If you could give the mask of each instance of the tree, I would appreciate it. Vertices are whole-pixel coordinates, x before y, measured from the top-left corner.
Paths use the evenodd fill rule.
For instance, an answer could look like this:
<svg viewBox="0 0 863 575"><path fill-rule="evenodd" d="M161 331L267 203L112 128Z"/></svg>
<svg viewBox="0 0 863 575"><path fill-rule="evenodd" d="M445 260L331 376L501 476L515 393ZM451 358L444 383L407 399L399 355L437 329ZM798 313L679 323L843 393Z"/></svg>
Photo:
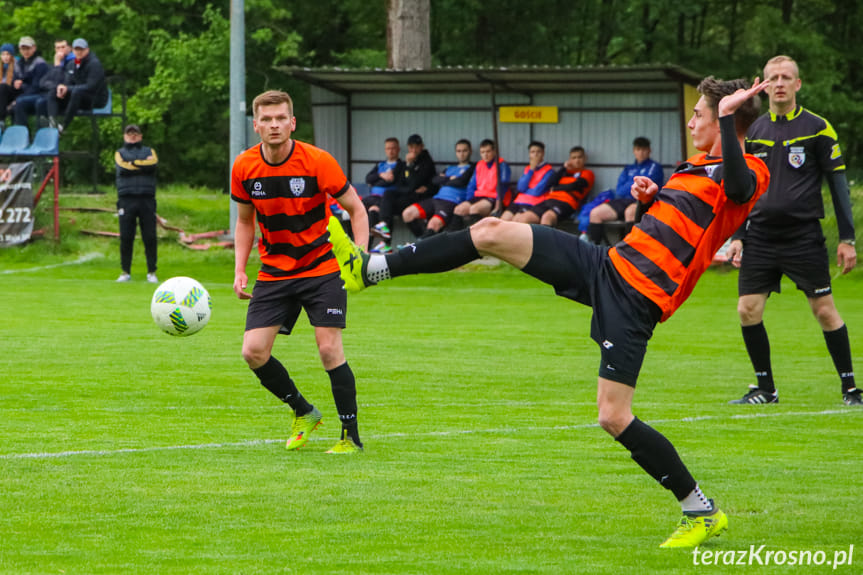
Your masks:
<svg viewBox="0 0 863 575"><path fill-rule="evenodd" d="M389 0L389 6L387 24L387 37L388 67L398 69L427 69L431 67L430 29L429 25L430 15L430 0Z"/></svg>

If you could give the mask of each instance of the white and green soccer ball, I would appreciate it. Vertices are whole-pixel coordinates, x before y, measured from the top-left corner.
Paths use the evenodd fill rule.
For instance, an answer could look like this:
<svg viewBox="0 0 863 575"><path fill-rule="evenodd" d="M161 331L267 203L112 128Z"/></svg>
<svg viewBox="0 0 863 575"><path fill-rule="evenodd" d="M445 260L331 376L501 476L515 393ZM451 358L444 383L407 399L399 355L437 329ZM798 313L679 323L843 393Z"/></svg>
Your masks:
<svg viewBox="0 0 863 575"><path fill-rule="evenodd" d="M197 281L188 277L179 276L168 279L156 289L151 302L151 314L158 327L168 334L175 336L188 336L198 332L206 326L211 316L211 301L207 290Z"/></svg>

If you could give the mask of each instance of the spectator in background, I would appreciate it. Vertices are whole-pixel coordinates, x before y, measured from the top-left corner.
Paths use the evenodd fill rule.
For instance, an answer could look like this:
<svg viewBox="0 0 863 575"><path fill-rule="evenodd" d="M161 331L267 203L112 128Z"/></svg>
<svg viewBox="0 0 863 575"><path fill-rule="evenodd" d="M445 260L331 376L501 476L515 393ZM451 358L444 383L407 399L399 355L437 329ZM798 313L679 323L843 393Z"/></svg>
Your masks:
<svg viewBox="0 0 863 575"><path fill-rule="evenodd" d="M154 150L142 144L142 132L139 126L131 124L124 129L124 146L115 152L116 180L118 199L117 204L119 220L120 237L121 275L117 278L117 282L128 282L131 278L131 265L137 224L140 222L141 234L145 249L147 265L147 281L151 283L159 283L156 275L157 263L156 211L156 193L158 158Z"/></svg>
<svg viewBox="0 0 863 575"><path fill-rule="evenodd" d="M90 52L88 42L82 38L78 38L73 41L72 49L75 56L74 65L70 67L65 82L58 85L56 91L48 96L47 103L47 111L52 127L56 127L61 134L69 125L79 110L89 110L106 105L108 98L108 91L104 69L98 58ZM57 117L61 110L65 112L62 121L58 121Z"/></svg>
<svg viewBox="0 0 863 575"><path fill-rule="evenodd" d="M369 186L369 195L361 199L368 213L369 224L373 229L380 221L380 207L384 193L388 190L395 189L398 182L398 177L405 171L405 164L400 158L400 144L398 139L394 137L385 139L385 159L372 167L364 179Z"/></svg>
<svg viewBox="0 0 863 575"><path fill-rule="evenodd" d="M16 76L16 63L14 57L14 47L11 43L7 43L0 46L0 129L5 128L5 120L9 106L11 105L15 98L17 91L14 86L14 80Z"/></svg>
<svg viewBox="0 0 863 575"><path fill-rule="evenodd" d="M546 200L539 206L543 211L540 224L555 227L562 220L568 219L580 209L583 202L591 191L596 177L591 170L585 168L586 158L586 152L582 146L574 146L570 151L569 158L557 172Z"/></svg>
<svg viewBox="0 0 863 575"><path fill-rule="evenodd" d="M456 215L468 218L477 219L489 216L493 212L500 212L505 192L511 177L510 167L502 158L498 157L495 142L487 138L480 143L480 155L481 161L476 164L474 172L468 185L465 201L457 205L454 211Z"/></svg>
<svg viewBox="0 0 863 575"><path fill-rule="evenodd" d="M45 119L47 115L47 99L49 94L56 92L57 86L65 81L67 71L74 61L74 56L67 40L59 39L54 42L54 52L53 67L48 69L40 78L36 92L25 95L19 95L14 106L14 120L16 125L28 126L28 117L32 115L38 115ZM40 124L38 128L48 124L46 119L44 124Z"/></svg>
<svg viewBox="0 0 863 575"><path fill-rule="evenodd" d="M633 154L636 161L624 167L619 177L615 190L609 193L603 192L583 208L580 219L580 230L587 233L581 238L597 244L601 243L603 239L603 223L609 221L624 220L627 225L624 233L629 232L636 218L637 202L631 195L631 188L636 176L645 176L661 187L665 181L661 164L651 159L651 144L649 139L645 137L636 137L633 142Z"/></svg>
<svg viewBox="0 0 863 575"><path fill-rule="evenodd" d="M513 221L525 223L539 223L542 213L537 207L546 199L546 193L554 176L554 171L551 165L544 161L545 147L544 143L537 141L532 141L529 145L529 162L517 184L518 194L511 205L502 213L501 219L505 221Z"/></svg>
<svg viewBox="0 0 863 575"><path fill-rule="evenodd" d="M402 218L416 237L427 237L439 232L448 224L452 217L456 206L465 200L468 186L474 174L474 166L470 161L472 150L470 140L462 139L455 144L455 152L458 163L449 167L433 179L433 183L438 190L434 197L408 206L402 213Z"/></svg>
<svg viewBox="0 0 863 575"><path fill-rule="evenodd" d="M24 36L19 39L19 50L21 57L16 66L16 78L13 85L17 92L15 109L21 99L38 94L40 80L49 71L49 66L38 52L36 43L32 37Z"/></svg>
<svg viewBox="0 0 863 575"><path fill-rule="evenodd" d="M372 229L372 233L382 239L372 251L379 253L388 253L391 249L390 243L392 238L391 231L393 224L393 218L396 213L400 213L409 205L433 197L432 180L435 175L435 164L429 152L425 149L423 141L420 135L414 134L407 139L408 151L405 160L405 167L398 179L398 185L393 189L387 190L382 198L380 212L381 221Z"/></svg>

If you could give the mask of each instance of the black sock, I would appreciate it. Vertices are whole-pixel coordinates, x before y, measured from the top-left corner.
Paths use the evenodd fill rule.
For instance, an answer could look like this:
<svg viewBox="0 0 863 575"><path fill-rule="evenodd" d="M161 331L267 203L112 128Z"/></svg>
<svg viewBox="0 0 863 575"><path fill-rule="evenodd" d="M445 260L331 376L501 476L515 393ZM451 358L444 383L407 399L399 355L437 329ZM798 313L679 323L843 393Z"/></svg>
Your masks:
<svg viewBox="0 0 863 575"><path fill-rule="evenodd" d="M844 324L836 330L828 332L823 332L826 344L836 369L839 374L843 393L856 387L853 369L847 326Z"/></svg>
<svg viewBox="0 0 863 575"><path fill-rule="evenodd" d="M420 237L424 233L425 229L425 220L420 219L416 219L405 223L411 232L415 237Z"/></svg>
<svg viewBox="0 0 863 575"><path fill-rule="evenodd" d="M448 271L459 267L480 257L472 241L469 228L456 232L448 232L438 234L414 245L410 245L386 256L387 263L391 277L422 273L436 273Z"/></svg>
<svg viewBox="0 0 863 575"><path fill-rule="evenodd" d="M665 488L671 491L679 501L683 499L696 488L696 483L677 453L671 442L660 433L635 417L631 424L615 439L631 452L632 459Z"/></svg>
<svg viewBox="0 0 863 575"><path fill-rule="evenodd" d="M380 216L380 210L368 210L368 216L369 224L370 228L374 228L375 225L381 221Z"/></svg>
<svg viewBox="0 0 863 575"><path fill-rule="evenodd" d="M347 362L327 372L330 378L332 393L342 427L346 434L357 446L362 446L358 433L356 391L355 377Z"/></svg>
<svg viewBox="0 0 863 575"><path fill-rule="evenodd" d="M603 237L603 223L589 223L587 232L589 238L591 242L598 245L602 243Z"/></svg>
<svg viewBox="0 0 863 575"><path fill-rule="evenodd" d="M436 234L437 232L430 228L427 228L420 237L420 239L426 239Z"/></svg>
<svg viewBox="0 0 863 575"><path fill-rule="evenodd" d="M757 324L748 326L741 326L742 333L744 342L756 375L758 386L760 390L770 393L775 392L775 386L771 367L770 348L769 340L763 322Z"/></svg>
<svg viewBox="0 0 863 575"><path fill-rule="evenodd" d="M252 370L259 379L262 385L282 401L288 404L295 412L298 417L310 412L313 408L300 393L284 366L276 359L272 355L265 364L258 368Z"/></svg>

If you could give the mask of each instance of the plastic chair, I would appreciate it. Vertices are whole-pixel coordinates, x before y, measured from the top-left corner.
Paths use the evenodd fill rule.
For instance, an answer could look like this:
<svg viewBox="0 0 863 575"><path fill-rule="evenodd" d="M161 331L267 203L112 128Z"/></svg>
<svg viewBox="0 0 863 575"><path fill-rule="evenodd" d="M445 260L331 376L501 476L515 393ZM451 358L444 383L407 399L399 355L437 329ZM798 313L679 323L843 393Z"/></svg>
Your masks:
<svg viewBox="0 0 863 575"><path fill-rule="evenodd" d="M38 130L31 145L25 149L17 152L17 155L28 156L55 156L59 155L59 134L56 128L45 127Z"/></svg>
<svg viewBox="0 0 863 575"><path fill-rule="evenodd" d="M95 108L90 111L90 114L95 115L108 115L112 114L112 104L113 96L111 88L108 88L108 96L107 101L105 105L99 108Z"/></svg>
<svg viewBox="0 0 863 575"><path fill-rule="evenodd" d="M16 155L28 147L29 143L29 132L27 127L14 125L7 128L0 139L0 156Z"/></svg>

